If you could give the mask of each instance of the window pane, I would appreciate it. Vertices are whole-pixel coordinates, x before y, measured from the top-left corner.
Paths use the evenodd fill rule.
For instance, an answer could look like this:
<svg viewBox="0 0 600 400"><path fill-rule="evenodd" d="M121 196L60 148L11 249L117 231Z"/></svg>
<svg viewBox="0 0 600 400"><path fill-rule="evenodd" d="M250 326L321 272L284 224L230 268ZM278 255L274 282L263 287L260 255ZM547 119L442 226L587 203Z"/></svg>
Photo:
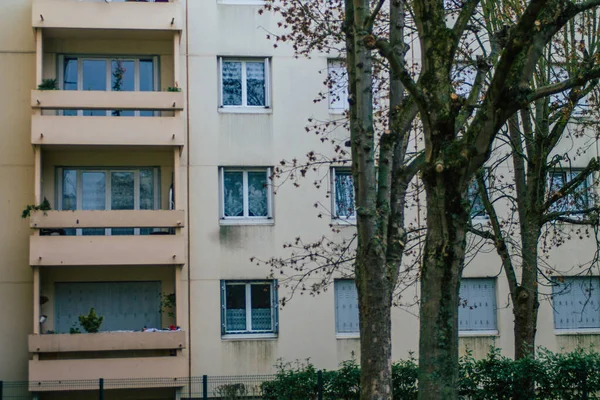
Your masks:
<svg viewBox="0 0 600 400"><path fill-rule="evenodd" d="M560 171L550 173L550 181L548 185L548 194L550 197L556 192L562 188L566 183L566 173ZM567 198L562 198L553 204L550 208L552 212L567 211Z"/></svg>
<svg viewBox="0 0 600 400"><path fill-rule="evenodd" d="M244 216L243 203L243 172L230 172L224 171L224 178L223 186L224 196L224 215L227 217L240 217Z"/></svg>
<svg viewBox="0 0 600 400"><path fill-rule="evenodd" d="M134 75L135 67L135 62L131 60L112 60L111 65L111 87L112 91L134 91L135 87L135 79Z"/></svg>
<svg viewBox="0 0 600 400"><path fill-rule="evenodd" d="M82 172L82 210L106 210L106 200L105 196L106 190L106 178L104 172Z"/></svg>
<svg viewBox="0 0 600 400"><path fill-rule="evenodd" d="M251 284L252 330L272 330L271 303L271 284Z"/></svg>
<svg viewBox="0 0 600 400"><path fill-rule="evenodd" d="M350 172L335 170L335 212L337 217L351 217L355 215L354 204L354 194L353 179Z"/></svg>
<svg viewBox="0 0 600 400"><path fill-rule="evenodd" d="M134 210L134 172L111 172L111 210ZM134 235L134 228L114 228L110 231L112 235Z"/></svg>
<svg viewBox="0 0 600 400"><path fill-rule="evenodd" d="M144 170L140 170L140 210L154 210L154 171L151 169L146 169Z"/></svg>
<svg viewBox="0 0 600 400"><path fill-rule="evenodd" d="M106 68L107 64L106 60L83 60L83 83L82 90L107 91L107 85ZM84 110L84 116L106 116L106 110Z"/></svg>
<svg viewBox="0 0 600 400"><path fill-rule="evenodd" d="M478 217L483 217L486 215L485 210L482 199L479 193L479 189L477 181L473 180L470 184L468 188L468 199L470 203L470 214L471 218Z"/></svg>
<svg viewBox="0 0 600 400"><path fill-rule="evenodd" d="M246 62L247 86L247 106L265 106L265 66L264 62Z"/></svg>
<svg viewBox="0 0 600 400"><path fill-rule="evenodd" d="M104 172L82 172L82 210L106 210L106 178ZM104 235L106 231L102 228L91 228L87 229L82 229L82 235Z"/></svg>
<svg viewBox="0 0 600 400"><path fill-rule="evenodd" d="M134 172L111 172L111 210L134 210Z"/></svg>
<svg viewBox="0 0 600 400"><path fill-rule="evenodd" d="M77 191L77 186L76 182L77 178L77 172L74 170L63 170L62 195L62 210L76 210L77 199L76 195Z"/></svg>
<svg viewBox="0 0 600 400"><path fill-rule="evenodd" d="M245 292L245 285L242 284L234 285L227 284L226 287L226 331L246 331L246 315Z"/></svg>
<svg viewBox="0 0 600 400"><path fill-rule="evenodd" d="M107 91L106 72L106 60L83 60L83 90Z"/></svg>
<svg viewBox="0 0 600 400"><path fill-rule="evenodd" d="M154 91L154 64L152 60L139 60L140 80L140 91Z"/></svg>
<svg viewBox="0 0 600 400"><path fill-rule="evenodd" d="M78 63L76 58L64 58L63 85L63 90L78 90Z"/></svg>
<svg viewBox="0 0 600 400"><path fill-rule="evenodd" d="M222 82L223 88L222 92L224 106L229 106L242 105L242 63L240 62L222 61Z"/></svg>
<svg viewBox="0 0 600 400"><path fill-rule="evenodd" d="M343 110L348 108L348 79L345 66L341 61L330 61L328 65L328 75L330 81L329 102L329 108L334 109Z"/></svg>
<svg viewBox="0 0 600 400"><path fill-rule="evenodd" d="M248 172L248 198L249 216L258 217L268 217L268 203L267 198L268 194L267 177L265 172Z"/></svg>

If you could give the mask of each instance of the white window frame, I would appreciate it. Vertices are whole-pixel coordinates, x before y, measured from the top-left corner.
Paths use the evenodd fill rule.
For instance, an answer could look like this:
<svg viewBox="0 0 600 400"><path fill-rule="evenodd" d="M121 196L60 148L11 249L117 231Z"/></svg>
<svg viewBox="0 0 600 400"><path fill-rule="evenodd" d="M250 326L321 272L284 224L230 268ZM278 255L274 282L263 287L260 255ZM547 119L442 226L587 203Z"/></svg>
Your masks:
<svg viewBox="0 0 600 400"><path fill-rule="evenodd" d="M134 92L140 92L140 61L152 60L153 64L153 81L154 91L159 91L159 73L158 69L159 65L158 56L87 56L64 54L58 55L58 81L60 90L64 90L64 66L65 58L70 59L72 58L77 59L77 91L86 91L83 87L83 62L90 60L100 60L106 62L106 80L107 84L106 91L112 92L112 61L116 60L125 61L134 61ZM77 110L77 116L83 116L83 110ZM112 116L112 110L106 110L106 116ZM141 112L135 109L134 116L139 117Z"/></svg>
<svg viewBox="0 0 600 400"><path fill-rule="evenodd" d="M558 174L564 174L564 184L568 184L572 180L579 175L579 174L583 169L558 168L548 172L547 192L548 191L547 195L552 196L551 187L553 180L553 175ZM579 211L579 210L574 203L573 198L574 194L572 193L562 199L552 205L549 209L549 211ZM591 202L592 180L592 176L590 173L581 184L586 185L585 189L588 191L587 196L587 206L589 207ZM560 201L565 201L566 206L564 210L560 210L558 209ZM583 219L584 215L572 215L568 218L577 219Z"/></svg>
<svg viewBox="0 0 600 400"><path fill-rule="evenodd" d="M600 333L600 318L599 319L596 327L574 327L558 328L556 325L557 309L554 304L563 289L557 287L559 286L554 284L552 297L554 313L553 314L553 322L555 334L559 334L596 333ZM563 285L566 285L569 280L571 286L575 285L584 280L594 280L596 285L600 286L600 277L596 276L565 276L564 279ZM590 298L595 295L595 301L596 305L600 305L600 289L594 294L590 294ZM589 307L594 307L590 303L582 306ZM600 312L598 316L600 317Z"/></svg>
<svg viewBox="0 0 600 400"><path fill-rule="evenodd" d="M63 210L63 170L75 170L77 174L76 193L76 210L82 210L83 193L82 176L83 172L100 172L105 173L106 184L105 191L105 198L106 210L111 210L111 198L112 194L111 185L111 173L120 172L134 172L134 208L132 211L140 210L140 170L153 169L153 175L154 197L153 201L154 205L154 210L160 210L160 168L156 167L117 168L83 167L60 167L56 169L57 179L56 202L58 210ZM105 228L105 235L111 236L111 228ZM134 235L140 235L140 228L134 228ZM77 228L76 235L82 236L82 230Z"/></svg>
<svg viewBox="0 0 600 400"><path fill-rule="evenodd" d="M271 113L271 82L270 61L270 57L234 57L220 56L218 59L218 81L219 85L218 92L218 108L219 112L248 113ZM223 105L223 61L242 62L242 80L241 84L242 88L242 105ZM265 105L259 106L251 106L247 105L247 93L246 62L260 62L261 60L264 62L265 84Z"/></svg>
<svg viewBox="0 0 600 400"><path fill-rule="evenodd" d="M223 292L221 301L222 315L222 337L225 338L231 337L238 338L242 335L247 335L253 337L261 336L259 337L275 337L278 331L278 312L276 303L277 295L277 286L276 281L272 280L260 281L262 280L223 280L221 283ZM271 330L256 330L252 329L252 295L251 291L252 285L269 285L270 289ZM246 330L227 330L226 314L227 310L227 286L242 285L245 287L245 298L244 298L246 314Z"/></svg>
<svg viewBox="0 0 600 400"><path fill-rule="evenodd" d="M353 282L355 285L356 283L354 279L334 279L334 300L335 318L334 323L335 321L336 338L341 339L345 339L360 338L360 329L356 331L350 332L339 332L338 327L339 323L338 322L339 315L338 314L338 297L337 295L338 291L337 286L341 282ZM357 299L356 306L358 310L358 291L356 291L357 296L356 301Z"/></svg>
<svg viewBox="0 0 600 400"><path fill-rule="evenodd" d="M274 224L273 213L273 192L271 179L272 173L272 168L268 167L254 167L250 168L230 167L219 167L219 195L220 199L219 204L220 209L219 212L221 224ZM224 172L243 172L243 206L244 216L240 217L229 216L225 216ZM267 216L249 216L248 181L248 172L265 172L267 181Z"/></svg>
<svg viewBox="0 0 600 400"><path fill-rule="evenodd" d="M459 327L459 336L496 336L499 334L498 325L498 318L497 311L498 307L497 302L497 280L492 277L466 277L462 278L463 281L470 280L474 281L479 280L483 281L485 280L493 282L493 300L495 308L493 318L494 316L494 321L495 329L483 329L479 330L475 329L469 329L461 330ZM459 304L459 308L464 306L461 304Z"/></svg>
<svg viewBox="0 0 600 400"><path fill-rule="evenodd" d="M328 108L330 114L344 114L349 109L348 98L348 77L345 64L342 60L336 59L327 59L327 68L328 80L331 82L332 86L329 91L328 96ZM339 82L331 77L334 70L338 78L340 78L339 71L342 71L345 78L345 87L342 88L341 82ZM339 96L339 100L335 98ZM339 92L343 90L343 92Z"/></svg>
<svg viewBox="0 0 600 400"><path fill-rule="evenodd" d="M344 175L349 174L353 178L350 168L344 167L332 167L330 170L331 181L330 184L330 190L332 202L331 205L331 213L333 221L341 222L345 222L356 223L356 200L355 198L354 210L353 214L349 216L340 216L337 214L336 193L336 170L344 173ZM353 183L354 186L354 180Z"/></svg>

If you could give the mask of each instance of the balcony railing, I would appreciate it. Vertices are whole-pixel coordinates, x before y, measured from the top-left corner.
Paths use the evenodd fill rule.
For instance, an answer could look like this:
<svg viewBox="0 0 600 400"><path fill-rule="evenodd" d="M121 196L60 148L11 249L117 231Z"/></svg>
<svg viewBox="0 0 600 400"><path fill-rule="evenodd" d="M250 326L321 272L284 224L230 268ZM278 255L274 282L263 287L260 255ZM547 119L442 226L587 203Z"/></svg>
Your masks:
<svg viewBox="0 0 600 400"><path fill-rule="evenodd" d="M127 265L180 265L185 263L185 239L178 231L184 226L184 211L176 210L109 210L105 211L39 211L31 213L30 228L43 230L51 235L30 235L30 266L90 266ZM162 234L152 235L110 236L69 236L63 235L68 228L168 228L175 229L175 234Z"/></svg>
<svg viewBox="0 0 600 400"><path fill-rule="evenodd" d="M126 30L173 31L181 31L184 23L181 3L177 2L123 2L115 1L109 2L99 1L61 0L34 0L32 7L32 27L37 28L53 29L118 30Z"/></svg>
<svg viewBox="0 0 600 400"><path fill-rule="evenodd" d="M160 350L180 350L186 347L186 336L184 331L172 331L168 332L103 332L91 334L57 334L29 335L29 353L95 352L112 351L137 351Z"/></svg>
<svg viewBox="0 0 600 400"><path fill-rule="evenodd" d="M36 114L32 116L31 144L40 145L118 145L173 146L182 146L184 142L184 122L180 112L183 108L184 98L182 92L128 92L106 91L85 91L33 90L31 96L31 107L35 110L133 110L174 111L176 116L156 116L140 117L118 116L71 116Z"/></svg>

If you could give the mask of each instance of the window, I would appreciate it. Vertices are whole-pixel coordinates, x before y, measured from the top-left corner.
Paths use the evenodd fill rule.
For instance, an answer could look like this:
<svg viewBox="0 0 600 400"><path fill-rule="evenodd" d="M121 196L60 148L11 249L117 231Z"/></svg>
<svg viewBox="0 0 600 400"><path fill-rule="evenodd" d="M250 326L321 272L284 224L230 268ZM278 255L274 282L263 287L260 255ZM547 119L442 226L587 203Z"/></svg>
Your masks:
<svg viewBox="0 0 600 400"><path fill-rule="evenodd" d="M472 219L475 218L487 219L488 218L482 198L479 192L479 186L477 180L474 178L469 185L467 191L467 196L469 203L470 208L469 209L470 216ZM488 183L489 169L485 168L484 171L484 178L485 184L489 187Z"/></svg>
<svg viewBox="0 0 600 400"><path fill-rule="evenodd" d="M339 168L331 168L332 182L332 186L331 190L332 196L332 205L333 217L337 219L351 219L356 217L353 178L351 171L349 169Z"/></svg>
<svg viewBox="0 0 600 400"><path fill-rule="evenodd" d="M67 168L57 168L58 196L58 210L148 210L159 209L159 168L123 169ZM68 235L117 235L148 234L154 229L150 228L115 228L111 229L97 228L86 228L88 229L67 230Z"/></svg>
<svg viewBox="0 0 600 400"><path fill-rule="evenodd" d="M589 197L590 191L589 176L570 194L559 200L552 205L550 210L554 212L558 212L577 211L587 209L590 205L590 201ZM552 196L554 192L559 190L578 175L580 171L575 170L571 171L565 170L556 170L549 173L548 191L548 195Z"/></svg>
<svg viewBox="0 0 600 400"><path fill-rule="evenodd" d="M238 109L242 108L251 109L270 108L270 75L269 68L270 64L268 58L245 59L227 58L219 58L220 94L220 107L224 109Z"/></svg>
<svg viewBox="0 0 600 400"><path fill-rule="evenodd" d="M222 334L259 334L263 333L272 334L277 333L278 329L278 306L276 281L221 281Z"/></svg>
<svg viewBox="0 0 600 400"><path fill-rule="evenodd" d="M355 281L350 279L338 279L334 281L335 297L335 310L336 332L338 334L346 334L355 335L359 334L359 321L358 298Z"/></svg>
<svg viewBox="0 0 600 400"><path fill-rule="evenodd" d="M139 58L132 57L116 58L60 56L59 63L62 67L59 71L59 78L61 90L121 91L153 91L158 89L157 57ZM62 115L105 116L153 116L155 112L146 110L142 111L126 110L64 110Z"/></svg>
<svg viewBox="0 0 600 400"><path fill-rule="evenodd" d="M575 329L600 328L600 277L565 277L563 280L555 279L556 284L553 287L554 326L557 330L564 329Z"/></svg>
<svg viewBox="0 0 600 400"><path fill-rule="evenodd" d="M459 331L463 332L476 331L480 333L483 331L497 332L496 313L496 304L495 279L491 278L463 278L461 282L459 296Z"/></svg>
<svg viewBox="0 0 600 400"><path fill-rule="evenodd" d="M348 109L348 79L346 67L343 61L337 60L328 60L328 72L329 94L329 110L333 112L342 112Z"/></svg>
<svg viewBox="0 0 600 400"><path fill-rule="evenodd" d="M221 168L220 173L221 195L221 220L268 220L272 219L272 194L270 182L271 168L254 168L250 169L232 168Z"/></svg>

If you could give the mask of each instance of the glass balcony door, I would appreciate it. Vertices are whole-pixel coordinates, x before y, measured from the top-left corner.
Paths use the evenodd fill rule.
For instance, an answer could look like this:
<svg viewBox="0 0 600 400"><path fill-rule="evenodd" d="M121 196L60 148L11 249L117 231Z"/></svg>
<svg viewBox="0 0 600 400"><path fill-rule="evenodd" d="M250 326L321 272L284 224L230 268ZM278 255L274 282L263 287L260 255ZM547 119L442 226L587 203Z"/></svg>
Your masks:
<svg viewBox="0 0 600 400"><path fill-rule="evenodd" d="M159 185L157 168L132 169L113 169L109 170L91 169L82 169L60 168L58 175L59 210L147 210L158 209L158 191ZM152 229L148 228L86 228L68 230L67 235L120 235L149 234Z"/></svg>
<svg viewBox="0 0 600 400"><path fill-rule="evenodd" d="M60 56L59 64L62 65L59 78L63 90L114 91L153 91L158 88L157 69L157 57L151 57L147 58L95 57ZM112 110L65 110L62 115L95 116L154 116L154 111Z"/></svg>

